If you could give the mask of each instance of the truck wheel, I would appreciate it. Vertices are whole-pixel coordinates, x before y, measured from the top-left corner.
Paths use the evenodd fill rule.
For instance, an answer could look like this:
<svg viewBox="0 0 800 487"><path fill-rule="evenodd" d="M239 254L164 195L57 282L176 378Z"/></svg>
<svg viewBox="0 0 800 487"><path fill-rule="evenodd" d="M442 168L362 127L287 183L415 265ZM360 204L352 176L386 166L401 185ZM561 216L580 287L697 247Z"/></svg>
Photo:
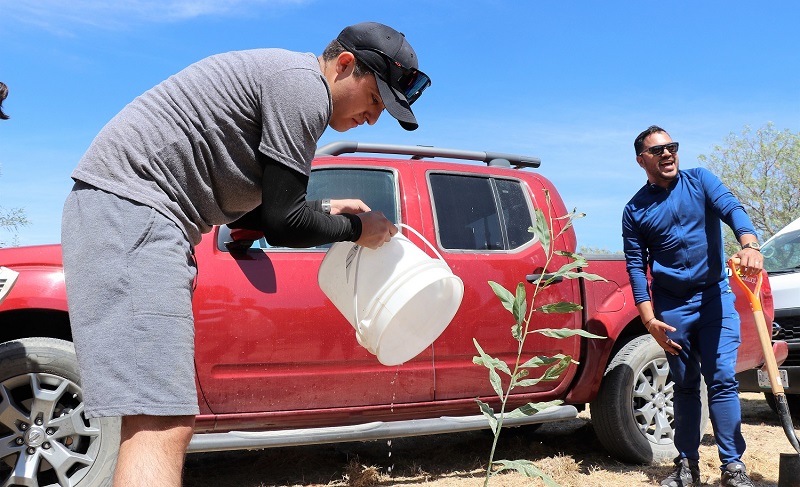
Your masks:
<svg viewBox="0 0 800 487"><path fill-rule="evenodd" d="M0 485L35 485L59 487L98 487L111 485L120 439L118 418L87 419L83 413L84 407L74 348L70 342L48 338L28 338L0 344L0 451Z"/></svg>
<svg viewBox="0 0 800 487"><path fill-rule="evenodd" d="M643 335L632 339L622 347L609 364L596 399L590 405L592 421L598 439L613 456L623 461L644 464L657 464L676 458L677 452L674 446L674 435L673 384L664 351L650 335ZM703 406L701 421L701 431L705 430L708 420L707 393L704 381L701 385L701 399Z"/></svg>
<svg viewBox="0 0 800 487"><path fill-rule="evenodd" d="M800 394L786 394L787 405L789 408L791 417L795 423L800 423ZM763 392L767 403L771 409L776 414L778 414L777 405L774 394L768 392Z"/></svg>

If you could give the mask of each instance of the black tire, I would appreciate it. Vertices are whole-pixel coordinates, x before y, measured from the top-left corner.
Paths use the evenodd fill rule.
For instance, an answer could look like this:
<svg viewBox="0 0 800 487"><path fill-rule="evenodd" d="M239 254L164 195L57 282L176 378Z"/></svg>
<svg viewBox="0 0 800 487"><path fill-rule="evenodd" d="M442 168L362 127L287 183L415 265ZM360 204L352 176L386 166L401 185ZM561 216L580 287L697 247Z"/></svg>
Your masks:
<svg viewBox="0 0 800 487"><path fill-rule="evenodd" d="M786 394L786 400L790 411L790 415L795 425L800 424L800 394ZM778 411L775 396L769 392L764 392L765 399L771 410L778 415Z"/></svg>
<svg viewBox="0 0 800 487"><path fill-rule="evenodd" d="M65 487L105 487L111 485L120 440L119 431L120 418L87 419L83 413L83 400L74 348L70 342L48 338L28 338L0 344L0 438L4 446L0 446L0 485L43 485Z"/></svg>
<svg viewBox="0 0 800 487"><path fill-rule="evenodd" d="M664 351L650 335L643 335L632 339L624 345L609 363L597 396L590 406L593 427L599 440L612 456L626 462L642 464L659 464L674 458L678 455L674 445L673 412L673 384ZM708 421L707 392L704 382L701 386L701 398L703 405L701 421L701 431L705 430Z"/></svg>

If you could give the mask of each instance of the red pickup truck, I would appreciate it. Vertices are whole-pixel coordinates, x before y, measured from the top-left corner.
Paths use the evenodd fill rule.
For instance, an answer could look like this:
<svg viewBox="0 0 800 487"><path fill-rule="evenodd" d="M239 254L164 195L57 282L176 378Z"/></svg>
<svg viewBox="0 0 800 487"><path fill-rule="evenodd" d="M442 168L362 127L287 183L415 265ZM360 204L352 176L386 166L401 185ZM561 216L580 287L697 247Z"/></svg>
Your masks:
<svg viewBox="0 0 800 487"><path fill-rule="evenodd" d="M434 245L464 284L465 294L457 315L432 346L401 366L383 366L357 342L353 328L318 287L317 274L326 249L270 248L262 238L244 252L229 252L227 227L215 228L196 248L198 271L194 300L196 339L196 378L200 413L190 451L234 450L387 438L459 431L488 427L474 399L498 406L486 369L473 363L474 338L490 356L510 361L516 357L516 341L509 334L513 320L487 282L494 281L509 289L566 264L566 257L556 256L550 269L543 269L544 249L530 231L535 208L545 208L547 190L555 216L568 213L554 185L537 171L539 159L498 153L340 142L319 149L308 188L310 199L358 197L393 221L412 226ZM119 436L117 419L89 420L83 416L82 393L71 339L59 245L0 249L0 264L20 273L15 286L0 305L0 485L105 486L114 464ZM558 379L515 390L511 408L530 402L563 400L563 404L523 419L505 420L505 426L570 419L589 404L596 433L610 453L623 461L649 463L671 459L675 452L672 441L672 388L664 353L640 324L622 258L594 255L587 271L604 277L607 282L567 279L551 284L538 296L538 303L569 301L583 305L581 313L537 315L535 327L583 329L608 339L571 338L559 340L534 334L526 341L526 355L568 354L576 360ZM736 303L743 320L738 370L757 368L764 363L746 298ZM571 226L553 241L554 248L576 252L576 236ZM766 279L762 299L771 323L772 300ZM775 343L779 362L786 356L786 342ZM487 164L439 161L436 157L483 162ZM561 232L564 220L555 220L553 234ZM372 153L370 157L342 156L354 152Z"/></svg>

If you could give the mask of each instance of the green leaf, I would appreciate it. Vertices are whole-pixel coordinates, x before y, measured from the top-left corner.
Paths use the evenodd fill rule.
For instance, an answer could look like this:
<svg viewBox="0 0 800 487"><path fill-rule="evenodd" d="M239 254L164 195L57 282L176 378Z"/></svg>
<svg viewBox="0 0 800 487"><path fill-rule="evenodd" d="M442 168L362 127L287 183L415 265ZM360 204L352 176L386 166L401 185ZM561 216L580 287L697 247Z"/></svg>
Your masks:
<svg viewBox="0 0 800 487"><path fill-rule="evenodd" d="M521 365L520 364L520 368L534 368L539 367L557 362L560 358L544 356L535 356L530 359Z"/></svg>
<svg viewBox="0 0 800 487"><path fill-rule="evenodd" d="M554 274L554 276L560 276L567 277L571 270L581 267L582 263L577 261L573 261L565 264L557 271Z"/></svg>
<svg viewBox="0 0 800 487"><path fill-rule="evenodd" d="M540 380L536 378L532 379L523 379L530 375L530 371L526 369L520 368L518 372L512 379L512 384L511 388L520 387L526 387L537 384Z"/></svg>
<svg viewBox="0 0 800 487"><path fill-rule="evenodd" d="M473 338L473 342L480 356L473 358L473 363L482 364L488 367L492 367L491 362L491 357L486 354L477 341L477 339Z"/></svg>
<svg viewBox="0 0 800 487"><path fill-rule="evenodd" d="M519 341L523 338L523 332L522 334L523 329L521 324L519 323L518 323L513 325L511 331L512 337Z"/></svg>
<svg viewBox="0 0 800 487"><path fill-rule="evenodd" d="M539 378L530 378L532 379L527 379L516 381L514 383L514 387L528 387L536 385L543 379Z"/></svg>
<svg viewBox="0 0 800 487"><path fill-rule="evenodd" d="M569 214L562 217L558 218L559 220L564 219L568 220L564 227L559 231L558 236L559 236L566 232L572 225L575 219L586 217L586 213L577 213L577 208L574 208L572 213Z"/></svg>
<svg viewBox="0 0 800 487"><path fill-rule="evenodd" d="M502 383L501 379L499 375L494 368L489 368L490 378L490 382L494 390L497 395L501 400L505 397L502 389Z"/></svg>
<svg viewBox="0 0 800 487"><path fill-rule="evenodd" d="M529 403L518 408L508 413L504 414L504 419L511 419L515 418L528 417L551 407L563 404L563 400L554 400L546 402Z"/></svg>
<svg viewBox="0 0 800 487"><path fill-rule="evenodd" d="M556 329L545 328L541 329L537 329L530 332L533 333L538 333L548 337L561 339L576 336L581 336L586 338L599 339L604 339L608 337L596 335L581 329Z"/></svg>
<svg viewBox="0 0 800 487"><path fill-rule="evenodd" d="M492 357L485 353L478 343L476 339L473 338L473 342L480 355L480 356L473 357L473 363L480 365L482 364L489 369L490 382L494 390L500 399L502 400L504 396L502 388L502 381L496 370L498 368L510 376L512 375L507 365L501 360Z"/></svg>
<svg viewBox="0 0 800 487"><path fill-rule="evenodd" d="M538 311L544 313L569 313L581 310L583 307L578 304L570 302L558 302L544 305L536 309Z"/></svg>
<svg viewBox="0 0 800 487"><path fill-rule="evenodd" d="M542 245L546 256L550 251L550 239L551 237L547 219L541 209L537 208L534 211L536 219L533 233L538 239Z"/></svg>
<svg viewBox="0 0 800 487"><path fill-rule="evenodd" d="M594 274L583 272L568 272L563 275L563 277L570 279L583 278L587 280L594 281L602 281L607 282L607 279L601 276Z"/></svg>
<svg viewBox="0 0 800 487"><path fill-rule="evenodd" d="M493 281L488 281L488 283L493 290L495 294L500 300L503 305L508 311L513 313L513 308L515 300L515 296L501 285Z"/></svg>
<svg viewBox="0 0 800 487"><path fill-rule="evenodd" d="M545 381L549 381L557 379L561 372L571 363L578 364L578 362L571 359L571 356L567 356L562 354L557 354L552 357L540 356L534 357L519 367L526 367L533 368L547 365L549 366L541 377L514 381L513 387L528 387L536 385L540 382Z"/></svg>
<svg viewBox="0 0 800 487"><path fill-rule="evenodd" d="M476 400L483 415L487 418L488 422L493 434L497 435L497 419L492 408L487 404L483 402L478 399Z"/></svg>
<svg viewBox="0 0 800 487"><path fill-rule="evenodd" d="M540 379L542 381L547 381L556 380L561 374L573 361L570 356L563 356L559 362L553 365L548 368Z"/></svg>
<svg viewBox="0 0 800 487"><path fill-rule="evenodd" d="M579 262L581 267L589 265L585 257L579 254L576 254L572 252L560 250L556 250L554 253L561 256L567 257L576 262Z"/></svg>
<svg viewBox="0 0 800 487"><path fill-rule="evenodd" d="M572 221L570 218L561 229L556 236L557 237L561 236L564 233L572 226ZM557 219L563 219L564 217L560 218Z"/></svg>
<svg viewBox="0 0 800 487"><path fill-rule="evenodd" d="M494 358L485 353L478 343L476 339L473 338L473 342L480 355L480 356L473 357L473 363L477 365L483 365L489 369L492 370L496 368L511 376L511 372L506 363L499 359Z"/></svg>
<svg viewBox="0 0 800 487"><path fill-rule="evenodd" d="M505 470L514 470L530 478L541 478L548 487L560 487L560 485L553 479L539 469L533 462L526 460L499 460L492 462L500 467L492 474L495 475Z"/></svg>
<svg viewBox="0 0 800 487"><path fill-rule="evenodd" d="M517 324L521 324L524 320L527 309L526 294L524 284L520 282L517 286L515 298L513 305L513 313L515 320Z"/></svg>
<svg viewBox="0 0 800 487"><path fill-rule="evenodd" d="M551 364L540 377L515 381L514 387L528 387L536 385L541 382L556 380L569 365L573 363L578 365L577 361L572 360L571 356L566 356L559 354L551 363Z"/></svg>

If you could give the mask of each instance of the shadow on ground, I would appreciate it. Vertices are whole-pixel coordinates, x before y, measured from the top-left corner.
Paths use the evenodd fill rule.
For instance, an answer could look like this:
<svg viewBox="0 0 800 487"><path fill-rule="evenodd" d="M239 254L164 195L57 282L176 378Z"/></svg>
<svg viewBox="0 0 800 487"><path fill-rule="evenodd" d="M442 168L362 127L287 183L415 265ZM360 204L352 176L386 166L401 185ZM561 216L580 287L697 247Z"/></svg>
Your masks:
<svg viewBox="0 0 800 487"><path fill-rule="evenodd" d="M352 473L353 464L379 472L372 482L362 485L377 486L434 483L443 479L475 479L473 485L480 485L491 446L492 438L489 430L462 433L372 441L261 450L194 454L187 457L184 487L205 487L211 485L221 487L313 486L321 485L338 486L354 485ZM575 419L533 427L508 428L503 430L495 457L513 459L525 458L539 464L555 457L568 457L578 474L589 475L598 470L609 472L629 472L638 468L646 485L648 479L652 486L671 471L671 466L634 466L617 461L606 454L596 438L586 413ZM756 399L742 399L744 425L780 426L778 418L757 395L749 395ZM713 435L705 434L703 446L714 448ZM778 485L758 478L760 486L773 487Z"/></svg>

